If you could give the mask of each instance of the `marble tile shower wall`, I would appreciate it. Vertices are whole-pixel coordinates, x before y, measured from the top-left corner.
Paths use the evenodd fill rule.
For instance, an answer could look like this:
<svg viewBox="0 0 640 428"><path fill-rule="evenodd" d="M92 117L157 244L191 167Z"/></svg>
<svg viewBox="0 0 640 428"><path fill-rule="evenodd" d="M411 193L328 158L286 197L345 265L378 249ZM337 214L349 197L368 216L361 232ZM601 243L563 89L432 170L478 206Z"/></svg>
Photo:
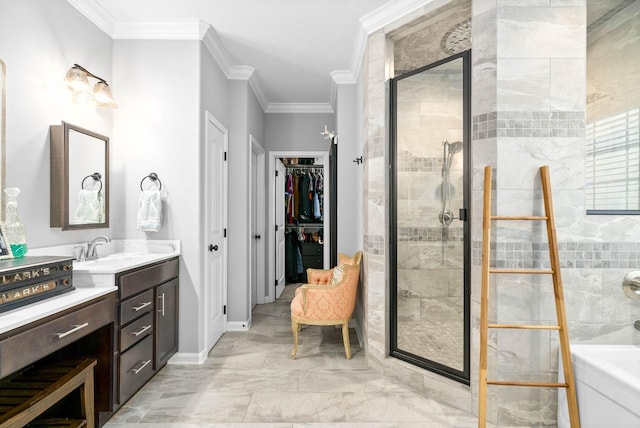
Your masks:
<svg viewBox="0 0 640 428"><path fill-rule="evenodd" d="M387 209L385 196L386 184L385 137L387 110L386 76L387 62L387 41L382 30L368 37L362 68L364 105L363 112L364 164L363 179L364 248L363 286L364 330L366 330L366 346L368 359L372 366L382 371L387 351L387 342L388 332L385 312L387 291L386 287L387 267L385 261L386 233L387 229L386 222Z"/></svg>
<svg viewBox="0 0 640 428"><path fill-rule="evenodd" d="M474 160L473 213L473 247L474 283L478 283L481 252L482 167L489 164L495 167L495 208L499 214L538 214L542 212L538 168L545 164L550 166L555 208L555 217L570 338L573 343L640 343L640 336L633 328L633 320L640 317L640 305L626 298L621 289L622 278L630 270L640 268L639 247L632 233L619 229L637 230L637 223L627 218L585 216L584 169L586 77L586 4L585 0L517 2L508 0L473 1L474 70L472 140ZM489 371L495 379L554 380L557 375L558 340L555 332L506 332L492 334L490 348L499 350L491 354ZM551 278L525 275L503 276L494 277L492 292L496 322L545 324L556 322ZM557 393L553 390L522 388L494 388L489 397L491 419L501 425L530 426L555 426ZM491 255L497 267L546 267L549 263L544 226L510 225L497 228ZM478 316L478 303L474 297L471 314ZM471 350L479 352L476 338Z"/></svg>

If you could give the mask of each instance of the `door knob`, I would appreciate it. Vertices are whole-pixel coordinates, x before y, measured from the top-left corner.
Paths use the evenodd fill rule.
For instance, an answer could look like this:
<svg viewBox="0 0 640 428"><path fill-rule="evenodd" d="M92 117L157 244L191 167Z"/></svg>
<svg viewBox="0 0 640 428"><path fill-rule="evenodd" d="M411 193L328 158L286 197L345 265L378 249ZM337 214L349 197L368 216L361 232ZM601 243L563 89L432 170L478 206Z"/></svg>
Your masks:
<svg viewBox="0 0 640 428"><path fill-rule="evenodd" d="M256 239L256 240L261 238L261 235L257 234L255 236L254 234L254 239Z"/></svg>
<svg viewBox="0 0 640 428"><path fill-rule="evenodd" d="M213 251L218 251L218 245L216 245L210 244L208 248L210 252Z"/></svg>

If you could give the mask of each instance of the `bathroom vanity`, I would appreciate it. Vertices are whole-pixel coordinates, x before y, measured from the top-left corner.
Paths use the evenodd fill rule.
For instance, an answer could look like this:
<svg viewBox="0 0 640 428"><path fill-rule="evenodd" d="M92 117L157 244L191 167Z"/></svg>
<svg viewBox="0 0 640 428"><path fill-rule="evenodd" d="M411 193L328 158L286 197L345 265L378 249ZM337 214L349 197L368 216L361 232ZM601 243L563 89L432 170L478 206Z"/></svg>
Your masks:
<svg viewBox="0 0 640 428"><path fill-rule="evenodd" d="M178 273L179 263L177 258L118 273L115 278L118 289L118 324L116 329L117 345L117 364L118 370L116 403L122 405L159 370L164 366L171 356L177 352L178 342L177 330L178 310Z"/></svg>
<svg viewBox="0 0 640 428"><path fill-rule="evenodd" d="M163 367L178 348L178 332L179 242L169 241L170 251L155 253L147 252L154 244L147 244L143 251L133 251L129 248L116 248L115 252L91 261L73 263L73 290L41 301L0 313L0 383L29 367L43 367L58 361L74 359L95 360L94 378L95 388L95 423L87 426L101 426L156 373ZM62 400L57 410L64 413L69 406L68 400Z"/></svg>

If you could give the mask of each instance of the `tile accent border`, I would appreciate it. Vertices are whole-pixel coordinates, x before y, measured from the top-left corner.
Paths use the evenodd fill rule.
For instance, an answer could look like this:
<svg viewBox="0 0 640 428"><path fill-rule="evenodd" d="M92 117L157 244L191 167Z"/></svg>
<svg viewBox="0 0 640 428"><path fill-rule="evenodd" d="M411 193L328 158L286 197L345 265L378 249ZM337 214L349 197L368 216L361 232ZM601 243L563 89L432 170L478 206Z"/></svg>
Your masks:
<svg viewBox="0 0 640 428"><path fill-rule="evenodd" d="M374 255L385 255L385 240L383 235L378 235L364 234L364 248L367 253Z"/></svg>
<svg viewBox="0 0 640 428"><path fill-rule="evenodd" d="M584 111L499 111L472 116L472 140L479 140L500 137L585 137L586 120Z"/></svg>
<svg viewBox="0 0 640 428"><path fill-rule="evenodd" d="M628 242L594 243L558 242L558 248L561 268L574 269L636 269L640 264L640 243ZM498 268L549 268L548 243L514 242L494 242L491 246L491 259L495 262L494 266ZM482 246L482 241L473 241L472 246L472 263L477 266L481 266Z"/></svg>
<svg viewBox="0 0 640 428"><path fill-rule="evenodd" d="M412 153L407 151L402 151L398 153L397 166L397 171L406 172L434 172L441 173L443 165L443 161L442 157L422 157L416 156Z"/></svg>
<svg viewBox="0 0 640 428"><path fill-rule="evenodd" d="M452 241L464 241L464 229L461 227L451 227L447 228L439 227L398 227L397 234L397 240L407 242L431 242Z"/></svg>

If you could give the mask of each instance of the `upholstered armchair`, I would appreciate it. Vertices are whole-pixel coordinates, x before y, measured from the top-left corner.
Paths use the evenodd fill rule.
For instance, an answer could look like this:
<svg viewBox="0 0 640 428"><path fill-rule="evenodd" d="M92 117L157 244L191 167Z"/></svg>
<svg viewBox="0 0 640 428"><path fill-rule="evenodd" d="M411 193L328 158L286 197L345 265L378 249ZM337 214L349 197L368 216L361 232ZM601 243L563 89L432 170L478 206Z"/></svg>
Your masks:
<svg viewBox="0 0 640 428"><path fill-rule="evenodd" d="M352 258L339 253L339 266L329 270L307 269L307 283L298 288L291 303L291 318L294 341L294 347L291 355L292 359L296 358L298 346L298 337L301 324L316 325L341 325L346 358L351 359L348 324L355 307L357 287L359 281L362 252L358 251Z"/></svg>

